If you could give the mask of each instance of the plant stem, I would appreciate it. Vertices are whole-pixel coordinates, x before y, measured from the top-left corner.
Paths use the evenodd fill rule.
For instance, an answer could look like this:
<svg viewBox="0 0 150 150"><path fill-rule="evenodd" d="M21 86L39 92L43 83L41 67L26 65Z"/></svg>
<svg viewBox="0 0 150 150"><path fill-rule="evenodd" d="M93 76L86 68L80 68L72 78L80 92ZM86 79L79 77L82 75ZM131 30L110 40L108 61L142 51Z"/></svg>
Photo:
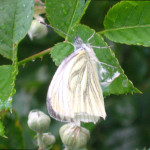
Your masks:
<svg viewBox="0 0 150 150"><path fill-rule="evenodd" d="M106 30L102 30L104 31L97 32L102 35L103 34L107 31Z"/></svg>
<svg viewBox="0 0 150 150"><path fill-rule="evenodd" d="M50 49L47 49L43 51L33 55L22 60L18 62L18 66L23 65L28 62L40 57L45 56L43 55L49 54L52 48L48 48Z"/></svg>
<svg viewBox="0 0 150 150"><path fill-rule="evenodd" d="M40 150L44 150L45 147L42 141L42 133L37 133L37 142Z"/></svg>

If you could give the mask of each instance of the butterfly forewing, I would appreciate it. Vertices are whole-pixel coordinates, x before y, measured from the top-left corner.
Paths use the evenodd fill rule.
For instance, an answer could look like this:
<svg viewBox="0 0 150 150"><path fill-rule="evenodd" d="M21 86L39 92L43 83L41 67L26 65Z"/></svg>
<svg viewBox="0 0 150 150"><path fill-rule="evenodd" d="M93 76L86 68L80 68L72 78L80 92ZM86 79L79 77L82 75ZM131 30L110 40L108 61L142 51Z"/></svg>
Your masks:
<svg viewBox="0 0 150 150"><path fill-rule="evenodd" d="M85 51L82 47L67 57L61 64L57 70L52 80L48 91L47 98L47 107L50 115L57 120L71 122L69 121L76 122L81 122L79 121L88 122L97 122L101 116L102 117L105 118L106 116L103 96L98 76L97 68L96 59L93 55L91 56L89 52ZM93 52L92 48L90 50Z"/></svg>

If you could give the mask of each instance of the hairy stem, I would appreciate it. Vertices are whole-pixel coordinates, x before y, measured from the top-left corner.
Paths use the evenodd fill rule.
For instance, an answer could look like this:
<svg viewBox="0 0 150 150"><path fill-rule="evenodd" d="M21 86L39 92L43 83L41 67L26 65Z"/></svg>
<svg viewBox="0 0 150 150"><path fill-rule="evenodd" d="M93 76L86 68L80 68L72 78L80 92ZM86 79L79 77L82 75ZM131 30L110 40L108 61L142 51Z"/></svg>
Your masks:
<svg viewBox="0 0 150 150"><path fill-rule="evenodd" d="M48 48L50 49L47 49L43 51L31 56L24 59L18 62L18 66L23 65L30 61L35 60L37 58L39 58L47 54L49 54L52 48Z"/></svg>

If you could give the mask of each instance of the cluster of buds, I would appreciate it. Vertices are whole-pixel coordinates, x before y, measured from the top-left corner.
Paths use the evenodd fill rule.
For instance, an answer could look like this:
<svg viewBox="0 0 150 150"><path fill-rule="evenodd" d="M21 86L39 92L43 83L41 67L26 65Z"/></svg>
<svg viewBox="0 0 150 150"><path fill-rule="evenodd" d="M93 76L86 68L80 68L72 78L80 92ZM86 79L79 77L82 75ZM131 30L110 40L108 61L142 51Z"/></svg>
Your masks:
<svg viewBox="0 0 150 150"><path fill-rule="evenodd" d="M50 133L51 132L45 133L48 129L51 121L49 116L42 112L38 110L33 110L29 113L28 118L28 127L37 133L37 142L40 150L41 149L45 149L51 147L55 142L55 136ZM87 129L80 126L74 123L69 123L62 126L59 131L60 136L62 141L65 146L65 149L67 150L78 149L82 148L86 146L88 141L90 137L90 133Z"/></svg>
<svg viewBox="0 0 150 150"><path fill-rule="evenodd" d="M55 143L55 138L50 132L46 133L43 132L46 132L49 128L49 126L51 121L49 116L42 112L38 110L33 110L29 113L28 118L28 124L29 128L36 132L37 134L37 142L40 150L41 149L45 149L49 147Z"/></svg>

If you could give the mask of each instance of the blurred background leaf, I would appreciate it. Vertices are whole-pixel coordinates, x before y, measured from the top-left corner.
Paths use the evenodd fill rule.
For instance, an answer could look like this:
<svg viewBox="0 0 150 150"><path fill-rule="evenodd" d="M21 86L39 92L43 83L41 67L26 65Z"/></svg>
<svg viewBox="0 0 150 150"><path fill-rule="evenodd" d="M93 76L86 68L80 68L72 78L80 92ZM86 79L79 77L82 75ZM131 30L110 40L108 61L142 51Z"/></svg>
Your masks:
<svg viewBox="0 0 150 150"><path fill-rule="evenodd" d="M23 135L22 128L18 119L18 117L15 111L13 111L12 115L10 112L4 111L5 112L1 112L1 118L5 127L6 134L8 138L6 138L0 137L0 141L1 141L0 145L0 149L23 149L25 148Z"/></svg>
<svg viewBox="0 0 150 150"><path fill-rule="evenodd" d="M2 121L0 119L0 136L5 137L6 139L4 128Z"/></svg>

